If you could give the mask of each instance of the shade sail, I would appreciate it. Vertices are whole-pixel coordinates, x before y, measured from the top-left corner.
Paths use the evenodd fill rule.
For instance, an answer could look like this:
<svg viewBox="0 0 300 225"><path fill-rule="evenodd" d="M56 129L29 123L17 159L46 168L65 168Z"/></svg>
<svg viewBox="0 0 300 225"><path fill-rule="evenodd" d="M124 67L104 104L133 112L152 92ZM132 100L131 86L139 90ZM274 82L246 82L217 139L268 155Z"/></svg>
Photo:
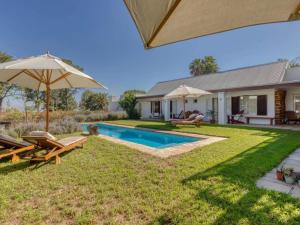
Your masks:
<svg viewBox="0 0 300 225"><path fill-rule="evenodd" d="M164 99L184 98L189 97L199 97L204 95L208 95L212 93L200 89L194 88L184 85L180 85L180 86L172 91L163 97L165 98Z"/></svg>
<svg viewBox="0 0 300 225"><path fill-rule="evenodd" d="M16 60L0 64L0 81L7 82L23 87L43 91L47 90L47 83L50 87L50 89L73 88L103 88L104 86L96 81L91 77L71 66L65 63L59 58L49 54L43 55L21 59Z"/></svg>
<svg viewBox="0 0 300 225"><path fill-rule="evenodd" d="M209 0L124 0L125 3L139 31L146 48L150 48L187 39L211 34L248 26L262 24L278 22L284 22L299 19L300 4L300 0Z"/></svg>

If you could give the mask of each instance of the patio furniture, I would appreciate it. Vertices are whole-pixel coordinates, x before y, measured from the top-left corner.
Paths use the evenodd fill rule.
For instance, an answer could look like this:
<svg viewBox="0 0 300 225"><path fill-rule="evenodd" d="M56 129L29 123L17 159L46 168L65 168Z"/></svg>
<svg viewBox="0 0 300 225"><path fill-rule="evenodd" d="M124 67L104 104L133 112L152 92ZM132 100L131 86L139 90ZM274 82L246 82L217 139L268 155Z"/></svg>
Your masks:
<svg viewBox="0 0 300 225"><path fill-rule="evenodd" d="M270 125L271 125L273 126L275 118L274 117L264 116L247 116L249 115L245 116L247 122L245 123L250 124L250 120L252 119L261 120L268 120L270 121Z"/></svg>
<svg viewBox="0 0 300 225"><path fill-rule="evenodd" d="M212 93L196 88L190 87L186 85L183 84L173 90L164 96L165 101L166 100L175 99L181 98L183 102L183 117L185 120L186 116L186 112L185 108L186 104L186 99L190 97L200 97L205 95L209 95Z"/></svg>
<svg viewBox="0 0 300 225"><path fill-rule="evenodd" d="M36 132L31 132L29 136L25 136L21 138L24 138L22 139L33 144L41 149L44 149L48 151L44 154L40 155L34 155L30 157L30 161L47 161L55 157L55 163L58 164L62 161L61 160L60 156L61 154L74 149L78 147L83 147L83 144L87 141L87 137L77 136L70 137L64 138L60 140L56 140L56 138L47 132L39 131L34 131Z"/></svg>
<svg viewBox="0 0 300 225"><path fill-rule="evenodd" d="M292 123L296 124L300 124L300 119L297 115L296 112L292 111L286 111L286 123L288 124Z"/></svg>
<svg viewBox="0 0 300 225"><path fill-rule="evenodd" d="M10 121L0 121L0 125L4 125L5 129L8 129L10 127L11 123Z"/></svg>
<svg viewBox="0 0 300 225"><path fill-rule="evenodd" d="M16 139L6 135L0 135L0 144L3 148L4 149L0 149L0 159L8 157L12 157L12 162L14 163L19 161L20 159L20 154L25 152L30 151L34 149L34 145L31 144L24 141L22 142L17 141Z"/></svg>
<svg viewBox="0 0 300 225"><path fill-rule="evenodd" d="M228 115L228 123L231 124L244 124L245 122L241 120L244 118L244 110L241 110L241 111L234 115Z"/></svg>
<svg viewBox="0 0 300 225"><path fill-rule="evenodd" d="M178 125L196 125L194 126L199 127L201 124L203 120L204 116L202 115L198 115L194 118L196 119L190 120L187 119L183 120L173 120L172 119L171 124L175 126Z"/></svg>
<svg viewBox="0 0 300 225"><path fill-rule="evenodd" d="M183 119L183 111L182 111L178 114L174 114L172 115L172 119Z"/></svg>

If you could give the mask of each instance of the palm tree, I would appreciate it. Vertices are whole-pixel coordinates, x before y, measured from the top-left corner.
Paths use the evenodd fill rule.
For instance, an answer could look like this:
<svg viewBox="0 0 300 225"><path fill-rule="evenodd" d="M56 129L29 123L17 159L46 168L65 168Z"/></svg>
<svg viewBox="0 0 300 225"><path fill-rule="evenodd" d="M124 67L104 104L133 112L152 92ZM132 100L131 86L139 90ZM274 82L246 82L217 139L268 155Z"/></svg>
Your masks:
<svg viewBox="0 0 300 225"><path fill-rule="evenodd" d="M196 76L205 74L214 73L218 71L218 66L214 57L210 56L205 56L203 59L199 58L195 59L189 66L189 68L191 75Z"/></svg>
<svg viewBox="0 0 300 225"><path fill-rule="evenodd" d="M203 67L202 60L198 58L194 60L193 61L189 66L189 68L191 75L196 76L203 74Z"/></svg>

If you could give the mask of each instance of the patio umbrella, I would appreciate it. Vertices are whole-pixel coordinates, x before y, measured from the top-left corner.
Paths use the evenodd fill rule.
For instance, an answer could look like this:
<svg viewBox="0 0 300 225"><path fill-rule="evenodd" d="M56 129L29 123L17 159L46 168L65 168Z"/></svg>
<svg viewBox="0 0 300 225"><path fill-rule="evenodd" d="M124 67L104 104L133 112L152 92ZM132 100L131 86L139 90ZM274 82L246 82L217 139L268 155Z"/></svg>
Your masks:
<svg viewBox="0 0 300 225"><path fill-rule="evenodd" d="M82 72L75 68L65 63L59 58L49 54L39 56L20 59L0 64L0 82L6 82L11 83L21 87L33 89L41 91L46 91L46 131L48 131L49 125L49 111L50 95L51 89L74 88L105 88L103 85L97 82L91 77Z"/></svg>
<svg viewBox="0 0 300 225"><path fill-rule="evenodd" d="M184 119L185 117L185 102L187 97L198 97L206 95L212 94L212 93L199 89L191 87L184 85L180 85L180 86L164 96L164 99L169 99L182 98L183 100L183 104L184 110L183 108L184 115Z"/></svg>
<svg viewBox="0 0 300 225"><path fill-rule="evenodd" d="M300 0L207 0L124 0L127 7L139 31L146 48L150 48L183 40L225 31L238 28L254 25L278 22L284 22L292 20L300 19Z"/></svg>

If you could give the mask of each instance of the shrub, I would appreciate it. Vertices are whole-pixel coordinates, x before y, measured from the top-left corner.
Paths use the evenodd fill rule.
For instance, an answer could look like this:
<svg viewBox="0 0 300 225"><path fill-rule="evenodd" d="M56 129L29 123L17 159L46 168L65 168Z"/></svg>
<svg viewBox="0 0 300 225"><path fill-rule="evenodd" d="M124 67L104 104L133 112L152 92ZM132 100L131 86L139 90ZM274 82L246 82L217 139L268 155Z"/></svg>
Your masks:
<svg viewBox="0 0 300 225"><path fill-rule="evenodd" d="M69 117L68 117L63 120L56 121L49 124L49 132L52 134L57 135L69 133L78 132L82 130L81 125L80 123L76 122L73 118ZM28 135L30 131L39 130L44 130L45 128L45 121L42 121L38 122L29 122L27 123L23 122L15 124L7 130L2 131L6 133L11 136L20 138L21 136Z"/></svg>

